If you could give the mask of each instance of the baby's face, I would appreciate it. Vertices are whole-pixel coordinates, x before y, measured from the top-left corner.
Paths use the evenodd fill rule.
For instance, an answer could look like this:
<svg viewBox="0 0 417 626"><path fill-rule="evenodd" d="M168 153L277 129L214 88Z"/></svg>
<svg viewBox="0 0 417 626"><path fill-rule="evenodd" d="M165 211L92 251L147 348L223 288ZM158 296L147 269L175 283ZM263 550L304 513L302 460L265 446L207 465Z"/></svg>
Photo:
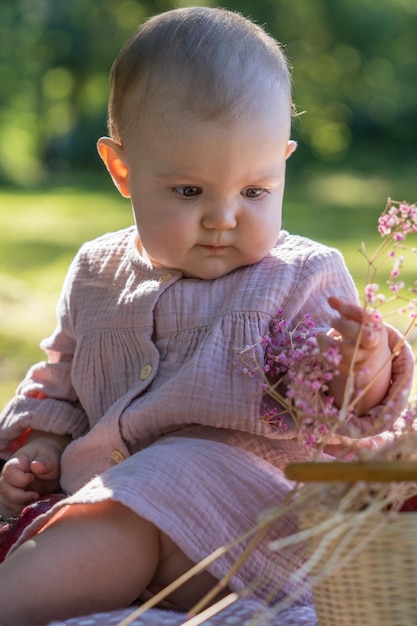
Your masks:
<svg viewBox="0 0 417 626"><path fill-rule="evenodd" d="M198 121L188 115L165 110L163 114L156 116L145 125L138 144L129 146L126 151L130 195L143 253L155 266L179 270L186 276L204 279L215 279L243 266L254 264L264 258L274 245L280 231L286 160L296 144L288 141L290 121L289 105L283 94L275 94L266 101L260 97L256 109L237 121Z"/></svg>

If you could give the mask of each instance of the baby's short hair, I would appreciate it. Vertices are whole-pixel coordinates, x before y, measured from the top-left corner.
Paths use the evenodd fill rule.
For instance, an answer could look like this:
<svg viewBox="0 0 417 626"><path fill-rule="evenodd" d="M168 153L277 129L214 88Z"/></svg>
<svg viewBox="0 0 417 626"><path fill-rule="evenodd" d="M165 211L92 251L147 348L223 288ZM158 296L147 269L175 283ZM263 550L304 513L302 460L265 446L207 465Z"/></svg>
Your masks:
<svg viewBox="0 0 417 626"><path fill-rule="evenodd" d="M155 16L146 21L123 47L111 68L111 85L108 122L110 135L121 144L129 137L153 109L155 97L173 109L189 112L203 120L238 117L258 97L265 97L265 87L274 88L278 85L288 97L288 107L291 108L291 82L288 63L279 43L262 28L238 13L218 8L190 7L182 9L175 9Z"/></svg>

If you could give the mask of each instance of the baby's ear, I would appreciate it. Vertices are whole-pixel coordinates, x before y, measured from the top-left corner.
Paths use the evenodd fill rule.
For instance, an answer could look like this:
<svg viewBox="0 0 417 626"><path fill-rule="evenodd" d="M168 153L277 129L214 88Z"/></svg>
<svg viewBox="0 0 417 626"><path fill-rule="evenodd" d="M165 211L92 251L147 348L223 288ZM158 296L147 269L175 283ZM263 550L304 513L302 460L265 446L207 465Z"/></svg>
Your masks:
<svg viewBox="0 0 417 626"><path fill-rule="evenodd" d="M115 185L122 196L128 198L130 197L129 176L129 171L122 146L109 137L101 137L97 143L97 147L99 154L112 178Z"/></svg>
<svg viewBox="0 0 417 626"><path fill-rule="evenodd" d="M289 140L287 145L285 158L288 159L295 150L296 150L297 146L297 142L293 140Z"/></svg>

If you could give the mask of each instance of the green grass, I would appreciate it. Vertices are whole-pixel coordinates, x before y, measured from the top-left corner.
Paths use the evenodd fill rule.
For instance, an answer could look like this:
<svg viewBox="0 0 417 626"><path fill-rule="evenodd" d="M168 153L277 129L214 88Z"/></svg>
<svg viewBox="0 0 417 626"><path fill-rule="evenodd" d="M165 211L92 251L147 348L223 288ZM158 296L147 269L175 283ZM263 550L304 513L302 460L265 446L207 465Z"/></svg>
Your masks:
<svg viewBox="0 0 417 626"><path fill-rule="evenodd" d="M122 199L104 177L101 189L90 187L57 187L33 192L0 190L0 315L2 321L0 331L0 406L11 397L18 382L31 364L43 358L38 342L53 330L55 323L55 307L67 268L74 254L82 242L109 231L124 227L133 223L129 201ZM324 172L296 173L290 170L284 207L283 227L293 232L312 237L340 248L359 288L365 283L367 264L358 249L363 239L371 252L378 246L379 238L376 229L377 218L384 206L388 194L397 199L416 200L412 196L414 185L407 174L387 176L361 176L347 172L330 174ZM411 279L411 263L408 269ZM401 328L401 320L396 321Z"/></svg>
<svg viewBox="0 0 417 626"><path fill-rule="evenodd" d="M2 321L0 331L0 406L11 397L18 382L32 363L43 359L43 354L39 348L39 341L53 330L55 323L55 307L67 268L78 247L82 242L102 234L132 224L132 217L129 202L123 199L111 188L102 190L60 188L36 192L0 191L0 315Z"/></svg>

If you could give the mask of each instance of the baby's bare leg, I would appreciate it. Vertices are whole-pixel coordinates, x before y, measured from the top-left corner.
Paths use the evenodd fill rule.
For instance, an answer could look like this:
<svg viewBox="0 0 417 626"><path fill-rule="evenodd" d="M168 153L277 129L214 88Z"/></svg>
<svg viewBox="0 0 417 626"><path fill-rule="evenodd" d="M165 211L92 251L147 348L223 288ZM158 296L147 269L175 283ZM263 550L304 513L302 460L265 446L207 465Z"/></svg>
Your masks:
<svg viewBox="0 0 417 626"><path fill-rule="evenodd" d="M114 609L130 605L155 579L155 587L163 586L188 569L192 564L175 545L153 525L122 505L111 501L102 503L83 505L71 505L63 516L43 531L20 546L0 567L0 613L2 626L33 626L88 613ZM210 589L215 580L208 574L202 576L203 590Z"/></svg>
<svg viewBox="0 0 417 626"><path fill-rule="evenodd" d="M163 589L173 581L189 570L195 565L178 547L168 536L161 532L160 535L160 552L161 558L155 576L147 588L150 592L154 594ZM191 608L210 591L211 591L218 581L208 571L204 571L191 577L188 581L173 591L167 599L186 610ZM226 595L230 590L226 588L221 595ZM213 600L218 600L220 596L218 595Z"/></svg>

